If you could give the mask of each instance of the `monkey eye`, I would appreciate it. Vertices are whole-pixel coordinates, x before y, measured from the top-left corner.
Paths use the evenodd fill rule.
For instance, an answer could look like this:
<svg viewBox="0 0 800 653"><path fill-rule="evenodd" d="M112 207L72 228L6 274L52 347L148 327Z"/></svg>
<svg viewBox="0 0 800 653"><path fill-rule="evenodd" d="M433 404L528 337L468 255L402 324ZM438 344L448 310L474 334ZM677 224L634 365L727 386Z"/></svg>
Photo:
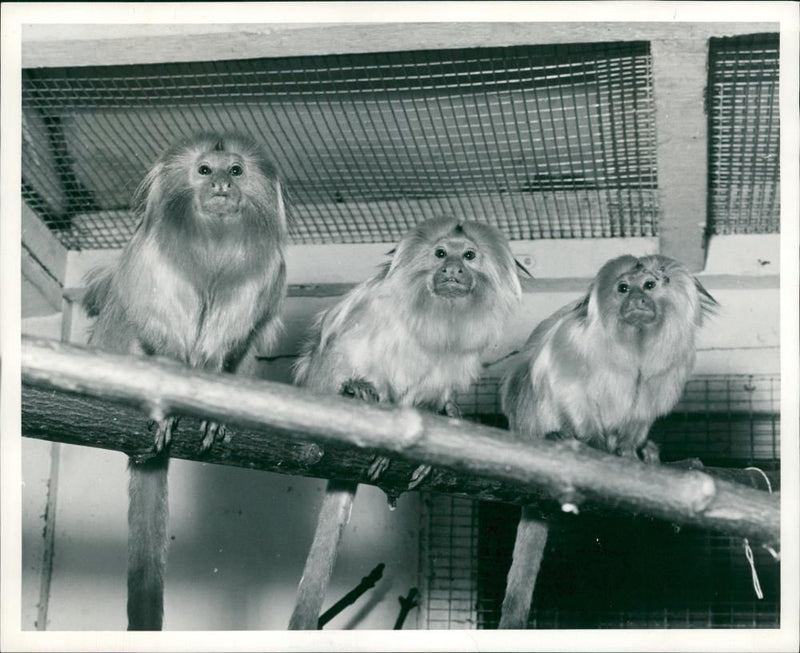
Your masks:
<svg viewBox="0 0 800 653"><path fill-rule="evenodd" d="M229 174L232 176L237 177L242 175L243 171L243 167L237 164L233 164L229 169Z"/></svg>
<svg viewBox="0 0 800 653"><path fill-rule="evenodd" d="M648 280L643 284L643 288L646 290L651 290L655 288L656 286L656 282L652 280Z"/></svg>
<svg viewBox="0 0 800 653"><path fill-rule="evenodd" d="M444 258L448 255L445 249L441 247L437 247L434 253L437 258Z"/></svg>
<svg viewBox="0 0 800 653"><path fill-rule="evenodd" d="M211 174L212 171L210 167L206 164L201 164L198 168L198 173L201 175L205 176Z"/></svg>
<svg viewBox="0 0 800 653"><path fill-rule="evenodd" d="M474 260L476 257L476 252L473 250L466 250L463 255L463 258L467 260Z"/></svg>
<svg viewBox="0 0 800 653"><path fill-rule="evenodd" d="M622 294L627 293L629 289L629 285L627 283L621 282L617 287L617 291Z"/></svg>

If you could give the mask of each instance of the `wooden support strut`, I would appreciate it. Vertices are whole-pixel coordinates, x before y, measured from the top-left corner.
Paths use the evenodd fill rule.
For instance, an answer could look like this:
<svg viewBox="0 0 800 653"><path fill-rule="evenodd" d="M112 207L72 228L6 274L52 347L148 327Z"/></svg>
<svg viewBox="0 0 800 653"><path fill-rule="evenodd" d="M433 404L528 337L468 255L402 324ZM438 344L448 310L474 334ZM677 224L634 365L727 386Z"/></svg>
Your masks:
<svg viewBox="0 0 800 653"><path fill-rule="evenodd" d="M23 432L26 436L113 449L129 454L145 451L153 442L140 411L210 418L236 428L231 443L217 443L201 460L301 475L361 480L364 467L376 452L398 458L381 479L381 487L405 488L411 468L425 462L443 471L424 483L426 488L472 498L541 505L544 513L559 507L569 497L581 497L580 510L596 507L646 515L685 525L693 525L772 544L780 542L780 497L751 488L765 486L759 473L745 472L742 476L752 487L715 478L701 470L647 465L600 452L573 442L516 442L507 431L424 413L319 394L285 384L205 373L170 362L108 354L51 341L23 338L21 350ZM195 430L189 425L174 432L170 455L188 459L201 459Z"/></svg>

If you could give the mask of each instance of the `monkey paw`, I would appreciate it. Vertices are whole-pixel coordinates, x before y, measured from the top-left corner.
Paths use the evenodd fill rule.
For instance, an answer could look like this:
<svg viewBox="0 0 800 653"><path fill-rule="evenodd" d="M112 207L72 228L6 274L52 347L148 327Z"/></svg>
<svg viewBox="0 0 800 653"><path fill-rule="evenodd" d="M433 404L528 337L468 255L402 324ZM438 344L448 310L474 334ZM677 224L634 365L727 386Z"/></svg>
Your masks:
<svg viewBox="0 0 800 653"><path fill-rule="evenodd" d="M372 383L364 379L359 378L357 379L350 379L342 384L340 390L340 394L344 396L372 402L379 402L380 399L377 391Z"/></svg>
<svg viewBox="0 0 800 653"><path fill-rule="evenodd" d="M650 464L660 464L660 449L658 445L651 440L647 440L640 450L640 455L643 462Z"/></svg>
<svg viewBox="0 0 800 653"><path fill-rule="evenodd" d="M431 465L419 465L413 472L408 486L408 490L412 490L416 488L429 476L432 469Z"/></svg>
<svg viewBox="0 0 800 653"><path fill-rule="evenodd" d="M462 415L461 411L458 405L453 400L449 399L445 402L444 411L447 416L451 418L461 419Z"/></svg>
<svg viewBox="0 0 800 653"><path fill-rule="evenodd" d="M225 442L230 442L231 437L224 425L211 421L205 420L201 422L200 429L203 435L203 439L201 444L200 453L205 454L211 447L214 443L221 440Z"/></svg>
<svg viewBox="0 0 800 653"><path fill-rule="evenodd" d="M375 456L367 471L367 475L370 480L376 482L389 466L390 460L383 456Z"/></svg>

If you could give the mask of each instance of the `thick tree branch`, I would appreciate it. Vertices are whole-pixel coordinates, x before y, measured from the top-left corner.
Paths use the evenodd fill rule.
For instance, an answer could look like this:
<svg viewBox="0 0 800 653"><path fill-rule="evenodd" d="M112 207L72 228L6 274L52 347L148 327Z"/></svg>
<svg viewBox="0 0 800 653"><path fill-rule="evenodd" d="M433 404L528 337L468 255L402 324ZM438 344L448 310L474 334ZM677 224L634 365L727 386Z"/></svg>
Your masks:
<svg viewBox="0 0 800 653"><path fill-rule="evenodd" d="M539 503L545 512L560 503L618 509L776 543L780 536L779 497L713 477L702 471L647 465L599 452L572 442L516 442L508 432L460 420L317 394L285 384L225 375L208 375L173 363L108 354L53 342L23 338L21 353L23 388L22 425L25 436L103 447L129 453L147 452L152 440L140 410L155 418L167 414L187 415L173 435L171 456L199 460L198 417L208 417L234 427L232 442L216 444L202 461L313 476L363 481L362 473L375 452L399 457L379 483L391 494L405 489L411 469L418 463L429 463L439 471L423 486L434 491L519 503Z"/></svg>

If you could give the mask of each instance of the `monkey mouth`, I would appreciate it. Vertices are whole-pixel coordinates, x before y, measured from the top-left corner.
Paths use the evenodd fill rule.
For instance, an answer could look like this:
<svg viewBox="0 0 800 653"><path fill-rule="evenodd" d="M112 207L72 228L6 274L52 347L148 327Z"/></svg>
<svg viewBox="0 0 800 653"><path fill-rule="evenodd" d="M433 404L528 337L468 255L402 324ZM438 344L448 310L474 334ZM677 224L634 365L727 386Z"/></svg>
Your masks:
<svg viewBox="0 0 800 653"><path fill-rule="evenodd" d="M470 286L462 282L458 279L454 277L447 277L438 280L435 282L433 290L434 294L441 297L450 298L460 297L469 294L471 290Z"/></svg>
<svg viewBox="0 0 800 653"><path fill-rule="evenodd" d="M215 193L210 195L205 199L204 204L206 210L213 212L227 212L236 207L237 203L236 198L229 193Z"/></svg>
<svg viewBox="0 0 800 653"><path fill-rule="evenodd" d="M643 309L633 309L626 312L620 316L623 321L632 325L643 325L653 323L656 319L656 314L654 311Z"/></svg>

